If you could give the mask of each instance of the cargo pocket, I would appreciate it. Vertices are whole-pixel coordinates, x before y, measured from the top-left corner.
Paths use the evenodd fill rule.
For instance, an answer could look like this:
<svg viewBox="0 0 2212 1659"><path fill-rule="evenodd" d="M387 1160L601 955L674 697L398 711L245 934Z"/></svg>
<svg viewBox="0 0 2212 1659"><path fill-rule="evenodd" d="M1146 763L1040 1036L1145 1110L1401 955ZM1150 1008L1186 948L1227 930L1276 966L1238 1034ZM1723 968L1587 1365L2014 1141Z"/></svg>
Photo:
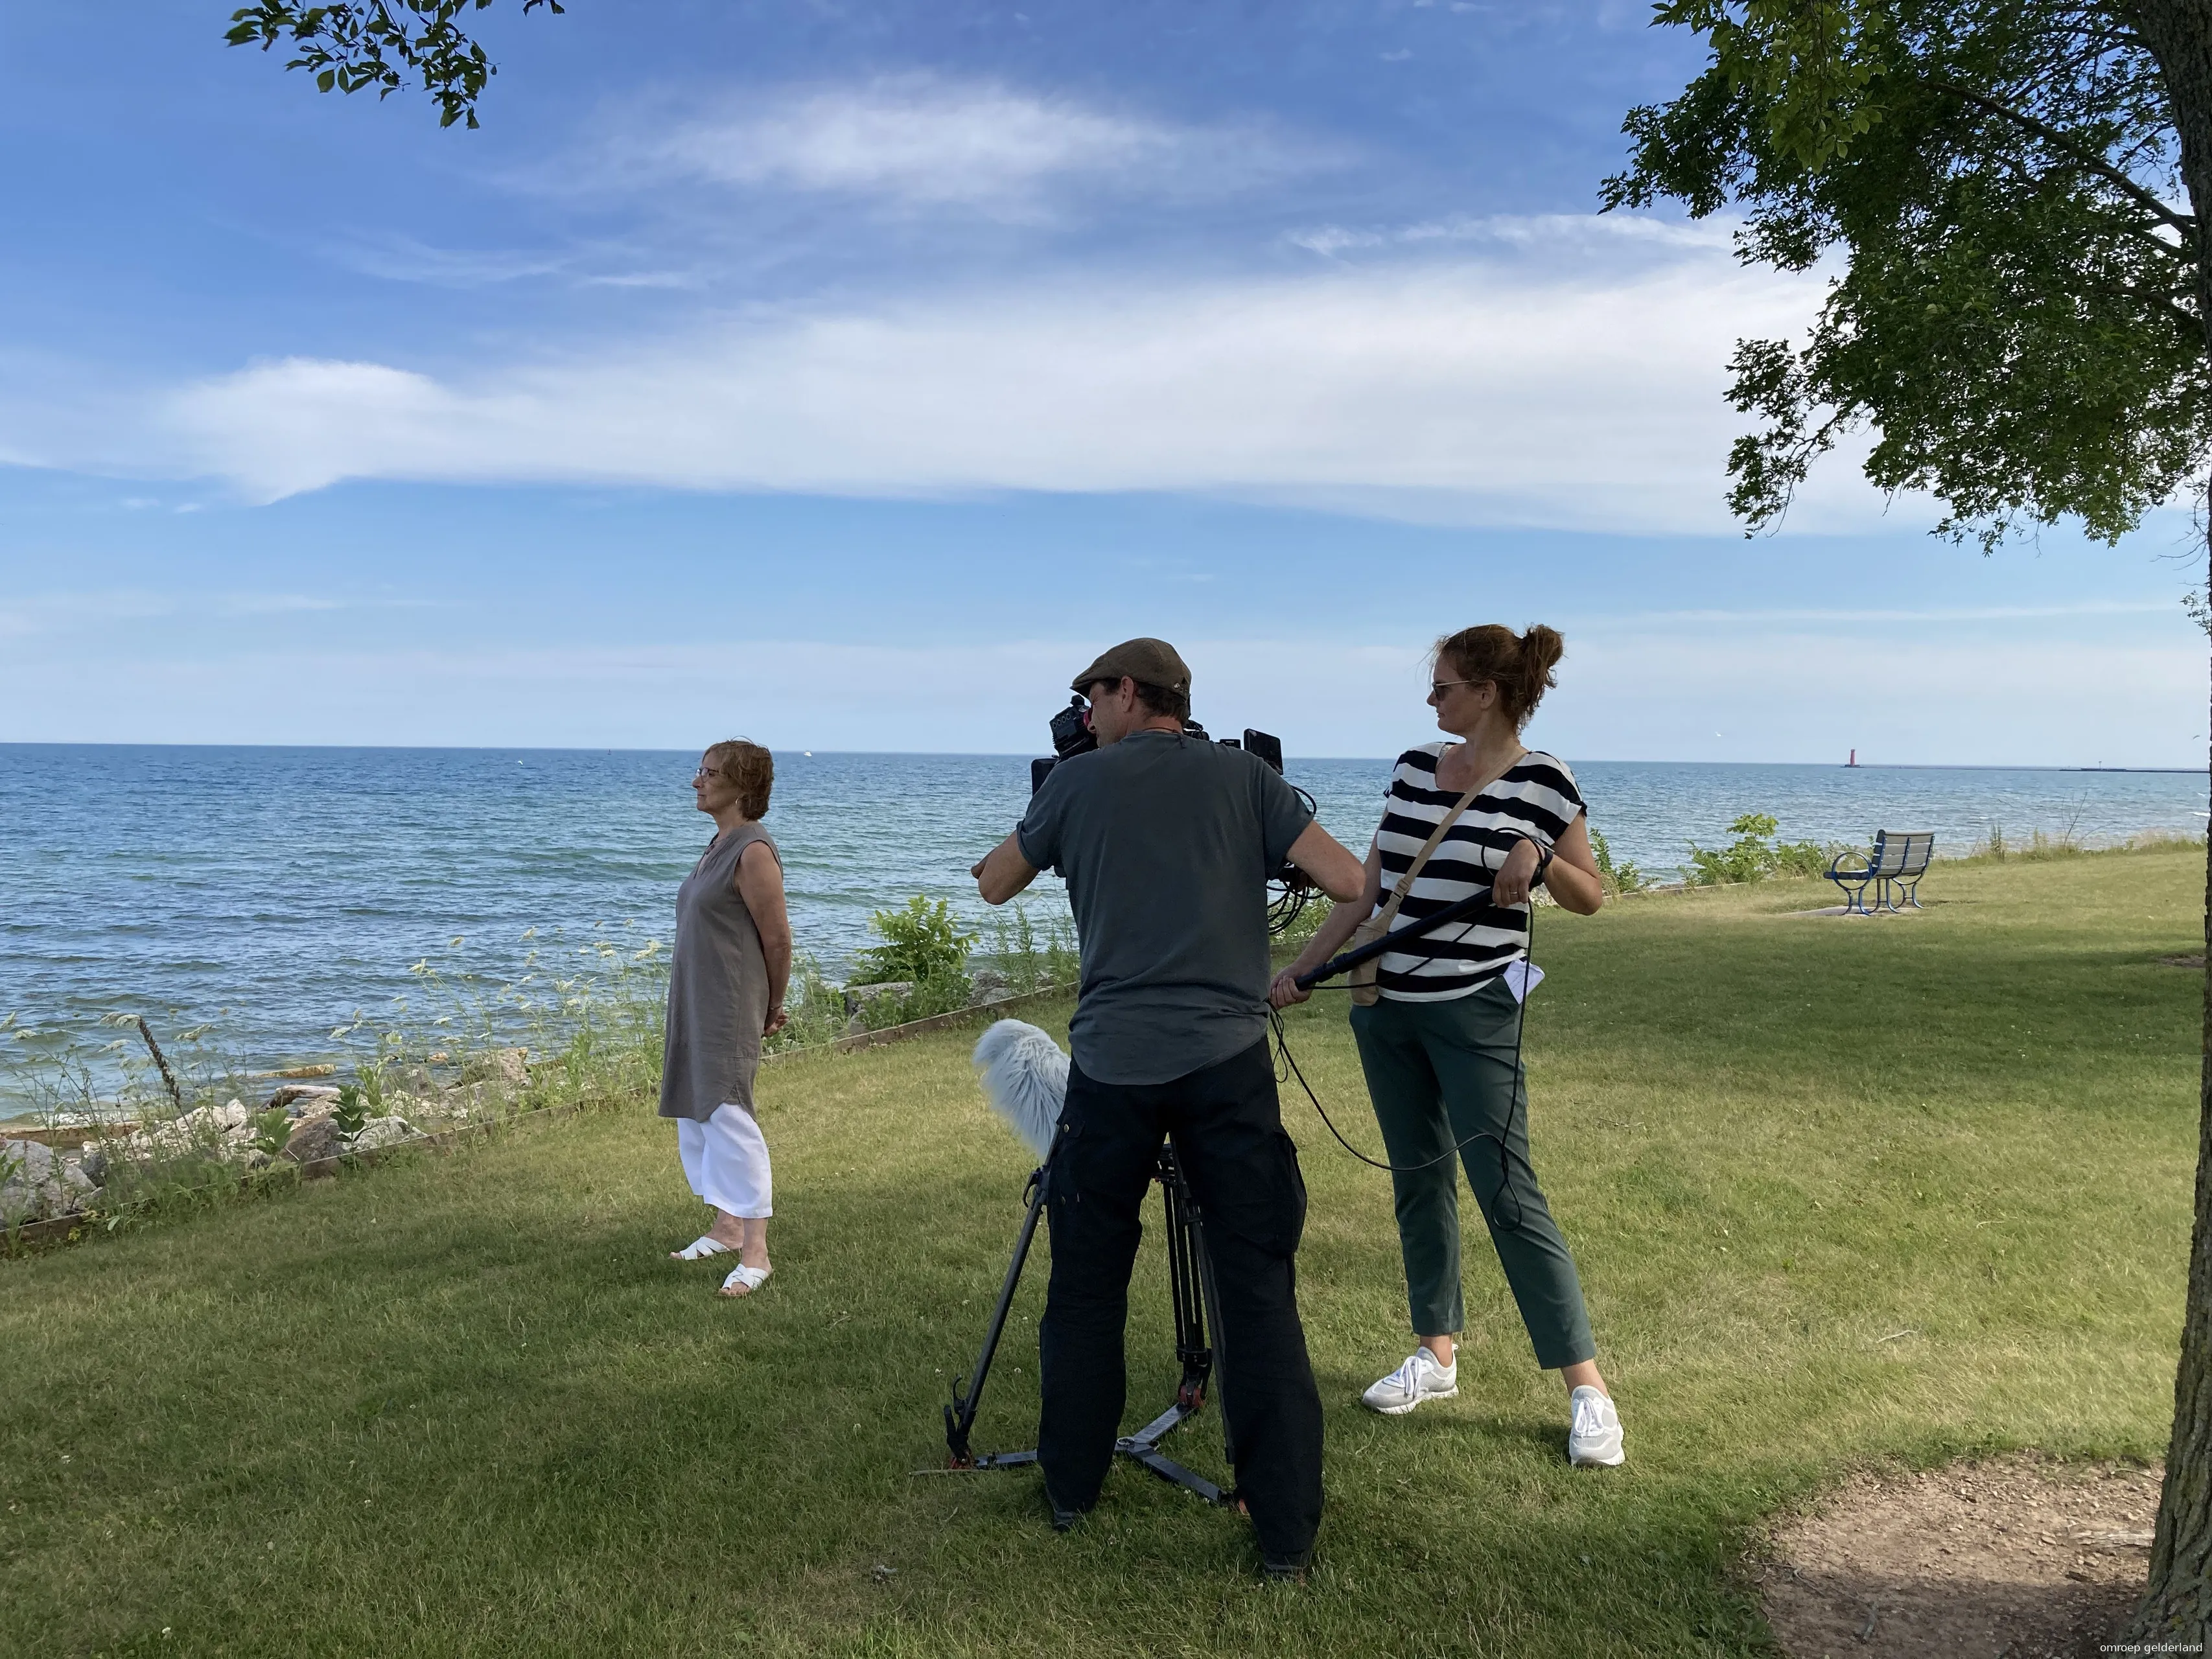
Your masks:
<svg viewBox="0 0 2212 1659"><path fill-rule="evenodd" d="M1228 1176L1227 1188L1207 1212L1208 1219L1267 1256L1285 1259L1293 1256L1300 1245L1308 1199L1294 1142L1285 1131L1274 1127L1250 1156L1245 1166L1221 1173Z"/></svg>
<svg viewBox="0 0 2212 1659"><path fill-rule="evenodd" d="M1286 1131L1277 1129L1273 1135L1281 1167L1281 1175L1285 1194L1285 1224L1279 1249L1276 1253L1286 1257L1295 1255L1302 1241L1304 1224L1308 1209L1308 1196L1294 1141Z"/></svg>

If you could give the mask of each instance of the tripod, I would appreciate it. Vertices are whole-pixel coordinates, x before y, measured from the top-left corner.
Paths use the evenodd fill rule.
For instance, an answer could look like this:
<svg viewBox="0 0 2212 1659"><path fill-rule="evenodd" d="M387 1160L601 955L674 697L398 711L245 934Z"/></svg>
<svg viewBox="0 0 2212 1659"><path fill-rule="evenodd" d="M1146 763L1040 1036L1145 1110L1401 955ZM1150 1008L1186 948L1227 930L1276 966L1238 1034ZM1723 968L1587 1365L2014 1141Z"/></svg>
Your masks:
<svg viewBox="0 0 2212 1659"><path fill-rule="evenodd" d="M1212 1504L1229 1501L1224 1489L1159 1452L1159 1443L1203 1406L1215 1356L1208 1340L1208 1313L1218 1325L1218 1298L1211 1260L1205 1245L1202 1215L1194 1200L1170 1143L1162 1141L1153 1176L1162 1189L1176 1354L1182 1370L1173 1404L1135 1433L1118 1438L1115 1449ZM1036 1450L978 1454L971 1449L969 1436L1037 1224L1049 1196L1053 1158L1049 1156L1028 1180L1026 1212L972 1377L956 1382L952 1401L944 1408L950 1468L963 1471L1012 1468L1037 1462ZM1224 1415L1224 1449L1234 1461Z"/></svg>

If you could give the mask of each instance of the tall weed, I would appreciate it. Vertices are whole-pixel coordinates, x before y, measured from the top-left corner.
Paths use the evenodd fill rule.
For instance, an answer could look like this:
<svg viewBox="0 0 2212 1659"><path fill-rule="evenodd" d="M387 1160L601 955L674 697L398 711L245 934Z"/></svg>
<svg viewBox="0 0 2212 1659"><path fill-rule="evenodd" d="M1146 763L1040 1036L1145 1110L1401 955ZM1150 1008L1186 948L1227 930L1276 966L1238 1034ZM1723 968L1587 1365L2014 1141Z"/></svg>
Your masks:
<svg viewBox="0 0 2212 1659"><path fill-rule="evenodd" d="M764 1040L763 1052L773 1053L824 1044L844 1032L848 1021L842 990L825 977L817 959L809 952L799 950L794 956L786 1000L787 1024Z"/></svg>
<svg viewBox="0 0 2212 1659"><path fill-rule="evenodd" d="M1651 886L1652 881L1634 863L1625 860L1616 862L1603 833L1594 830L1590 831L1591 843L1605 895L1613 896L1639 892Z"/></svg>
<svg viewBox="0 0 2212 1659"><path fill-rule="evenodd" d="M1077 978L1079 957L1070 917L1054 915L1040 932L1026 903L1018 902L993 916L990 966L1005 981L1008 994L1018 994L1072 983Z"/></svg>

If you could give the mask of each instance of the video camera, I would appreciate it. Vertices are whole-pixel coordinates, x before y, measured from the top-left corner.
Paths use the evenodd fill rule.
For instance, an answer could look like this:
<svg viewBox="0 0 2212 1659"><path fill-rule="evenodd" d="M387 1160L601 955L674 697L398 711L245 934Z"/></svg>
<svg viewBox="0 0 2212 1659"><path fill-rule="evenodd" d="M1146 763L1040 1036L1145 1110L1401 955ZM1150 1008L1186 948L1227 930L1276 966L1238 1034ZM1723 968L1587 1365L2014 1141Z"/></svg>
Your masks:
<svg viewBox="0 0 2212 1659"><path fill-rule="evenodd" d="M1031 788L1034 795L1059 763L1096 750L1099 745L1085 719L1086 700L1079 693L1048 721L1054 755L1033 759L1030 764ZM1270 878L1269 929L1279 935L1292 925L1317 890L1305 872L1286 860ZM1218 738L1222 746L1242 749L1257 757L1281 776L1285 772L1282 744L1277 737L1253 728L1245 728L1242 738ZM1182 722L1184 734L1207 742L1210 736L1198 722L1186 716ZM1313 796L1300 787L1291 786L1311 812L1317 810Z"/></svg>
<svg viewBox="0 0 2212 1659"><path fill-rule="evenodd" d="M1099 744L1085 719L1086 702L1079 693L1049 720L1054 756L1036 758L1031 761L1031 785L1033 795L1060 762L1096 750ZM1281 741L1269 733L1247 727L1242 739L1220 738L1223 746L1243 749L1255 754L1279 775L1285 773ZM1209 735L1196 720L1186 717L1182 723L1186 735L1209 741ZM1302 790L1298 792L1310 807L1312 799Z"/></svg>

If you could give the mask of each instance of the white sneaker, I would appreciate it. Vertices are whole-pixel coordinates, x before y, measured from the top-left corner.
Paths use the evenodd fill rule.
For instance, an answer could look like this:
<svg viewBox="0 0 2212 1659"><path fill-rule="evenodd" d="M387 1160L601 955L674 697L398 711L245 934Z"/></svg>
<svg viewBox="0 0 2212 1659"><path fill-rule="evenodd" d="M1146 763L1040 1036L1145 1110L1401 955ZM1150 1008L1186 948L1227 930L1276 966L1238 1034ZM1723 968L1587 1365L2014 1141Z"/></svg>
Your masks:
<svg viewBox="0 0 2212 1659"><path fill-rule="evenodd" d="M1370 1386L1362 1395L1363 1403L1381 1413L1395 1415L1409 1413L1425 1400L1455 1397L1457 1393L1455 1358L1452 1366L1441 1365L1425 1346L1419 1347L1399 1369Z"/></svg>
<svg viewBox="0 0 2212 1659"><path fill-rule="evenodd" d="M1620 1465L1625 1460L1623 1431L1613 1401L1596 1386L1584 1385L1573 1389L1571 1395L1572 1422L1567 1446L1571 1465L1579 1467Z"/></svg>

